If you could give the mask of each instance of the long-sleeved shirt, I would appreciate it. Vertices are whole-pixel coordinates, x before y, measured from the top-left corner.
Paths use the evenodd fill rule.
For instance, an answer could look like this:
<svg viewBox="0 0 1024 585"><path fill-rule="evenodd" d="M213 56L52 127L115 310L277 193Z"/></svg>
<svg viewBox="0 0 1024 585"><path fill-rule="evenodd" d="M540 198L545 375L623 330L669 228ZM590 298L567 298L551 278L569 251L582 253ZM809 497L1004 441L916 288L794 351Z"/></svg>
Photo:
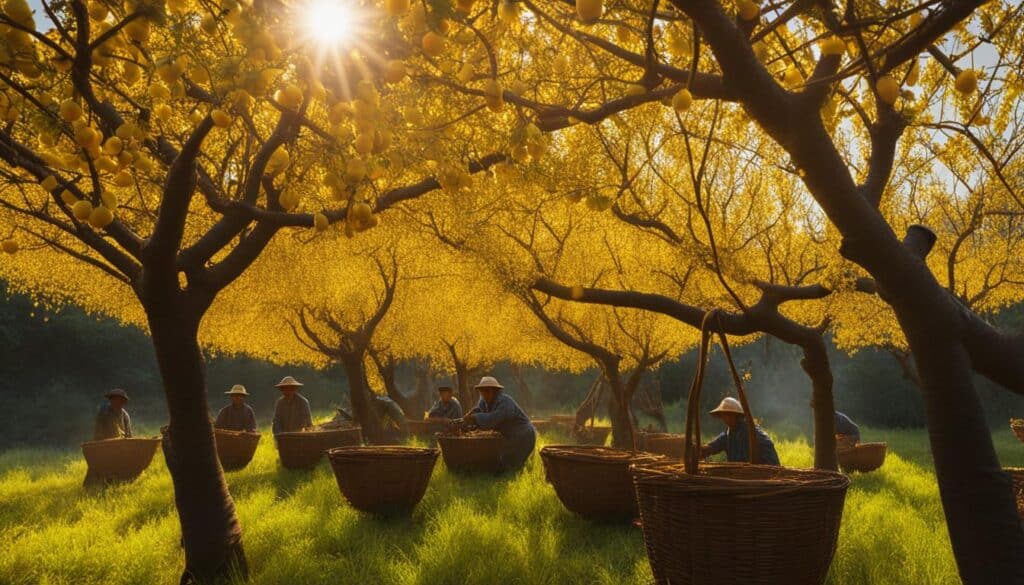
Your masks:
<svg viewBox="0 0 1024 585"><path fill-rule="evenodd" d="M274 435L284 432L296 432L312 426L311 413L308 400L299 394L295 394L291 398L281 397L276 401L275 412L272 425L272 431Z"/></svg>
<svg viewBox="0 0 1024 585"><path fill-rule="evenodd" d="M707 445L708 449L707 454L711 455L725 451L729 462L749 462L749 447L746 420L740 420L734 428L727 429ZM759 427L754 426L758 445L758 459L756 463L780 466L780 461L773 443L769 436Z"/></svg>
<svg viewBox="0 0 1024 585"><path fill-rule="evenodd" d="M846 415L837 411L835 413L835 432L837 435L841 435L853 438L856 442L860 442L860 431L859 426L855 423Z"/></svg>
<svg viewBox="0 0 1024 585"><path fill-rule="evenodd" d="M247 404L236 405L232 403L222 408L218 414L215 423L215 428L229 430L255 432L257 429L256 417L253 409Z"/></svg>
<svg viewBox="0 0 1024 585"><path fill-rule="evenodd" d="M109 402L104 402L100 407L95 420L94 440L100 440L120 438L128 438L132 437L132 432L130 418L127 412L123 409L115 411Z"/></svg>
<svg viewBox="0 0 1024 585"><path fill-rule="evenodd" d="M528 416L513 399L503 392L499 392L493 403L489 404L481 398L473 411L476 425L482 429L498 431L505 439L501 455L503 466L508 469L521 468L535 448L536 432Z"/></svg>
<svg viewBox="0 0 1024 585"><path fill-rule="evenodd" d="M438 400L432 407L428 413L428 417L433 418L456 419L463 417L463 411L461 405L458 400L453 397L448 401Z"/></svg>

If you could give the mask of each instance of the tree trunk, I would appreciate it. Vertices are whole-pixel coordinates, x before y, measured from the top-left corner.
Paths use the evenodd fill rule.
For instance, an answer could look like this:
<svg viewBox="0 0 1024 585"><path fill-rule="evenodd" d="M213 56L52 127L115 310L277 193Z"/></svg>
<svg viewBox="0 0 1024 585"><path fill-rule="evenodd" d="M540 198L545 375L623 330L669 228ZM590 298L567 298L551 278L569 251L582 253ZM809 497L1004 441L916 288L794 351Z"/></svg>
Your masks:
<svg viewBox="0 0 1024 585"><path fill-rule="evenodd" d="M406 418L420 421L423 417L423 409L419 407L415 397L407 397L398 389L396 381L396 365L393 359L383 357L379 359L374 357L374 362L382 379L387 396L393 400L398 404Z"/></svg>
<svg viewBox="0 0 1024 585"><path fill-rule="evenodd" d="M655 419L661 432L667 432L668 429L660 387L660 381L655 377L651 383L646 385L642 386L639 393L634 395L633 405L634 409L634 420L636 419L635 412L637 410L650 417Z"/></svg>
<svg viewBox="0 0 1024 585"><path fill-rule="evenodd" d="M470 410L476 402L469 387L469 374L466 364L460 360L454 359L455 373L455 388L458 399L463 406L464 412Z"/></svg>
<svg viewBox="0 0 1024 585"><path fill-rule="evenodd" d="M350 401L353 409L353 416L362 429L363 438L369 443L386 443L383 426L372 403L373 398L366 380L363 356L357 353L352 354L345 354L340 358L349 384Z"/></svg>
<svg viewBox="0 0 1024 585"><path fill-rule="evenodd" d="M168 406L169 416L168 440L164 441L164 454L172 479L185 553L185 567L181 583L217 583L239 578L247 579L248 571L241 539L241 530L216 452L213 428L210 422L206 388L205 365L197 339L197 334L200 317L168 302L149 302L145 306Z"/></svg>
<svg viewBox="0 0 1024 585"><path fill-rule="evenodd" d="M416 390L413 398L418 406L418 411L427 411L431 404L432 400L433 377L430 365L417 363L414 367L416 382Z"/></svg>
<svg viewBox="0 0 1024 585"><path fill-rule="evenodd" d="M833 395L833 377L826 347L822 337L818 336L816 340L803 344L804 357L801 361L801 366L811 380L814 405L813 413L814 421L814 465L816 469L838 470L838 460L836 452L835 427L835 409Z"/></svg>
<svg viewBox="0 0 1024 585"><path fill-rule="evenodd" d="M630 397L621 383L617 384L611 383L611 392L609 393L608 410L612 428L612 447L624 449L634 449L635 434L635 429L629 407Z"/></svg>
<svg viewBox="0 0 1024 585"><path fill-rule="evenodd" d="M600 373L593 383L584 399L577 408L575 414L575 427L583 427L588 421L595 416L598 409L598 404L603 389L604 375Z"/></svg>

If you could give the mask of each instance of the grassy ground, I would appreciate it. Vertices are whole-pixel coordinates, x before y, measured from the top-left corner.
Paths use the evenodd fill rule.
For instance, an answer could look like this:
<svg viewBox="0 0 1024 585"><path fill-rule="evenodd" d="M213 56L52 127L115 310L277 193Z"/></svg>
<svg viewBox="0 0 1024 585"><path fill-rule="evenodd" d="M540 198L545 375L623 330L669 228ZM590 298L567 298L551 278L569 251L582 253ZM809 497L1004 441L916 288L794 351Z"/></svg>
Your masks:
<svg viewBox="0 0 1024 585"><path fill-rule="evenodd" d="M565 511L544 479L540 461L534 456L524 474L508 477L465 477L450 475L439 462L424 500L410 519L383 520L358 514L345 504L326 463L311 472L290 472L279 467L272 441L264 440L250 467L227 475L245 528L245 544L256 584L356 583L361 584L648 583L651 577L638 528L591 525ZM11 451L0 454L0 540L6 544L0 559L0 584L112 584L175 583L182 563L169 477L160 456L137 482L103 491L84 491L80 484L87 468L77 452ZM958 582L922 431L868 431L866 438L889 441L890 454L881 472L855 476L847 499L841 536L830 578L830 584L941 584ZM811 452L802 436L777 441L783 464L800 467L811 465ZM1004 465L1024 466L1024 448L1005 430L995 436Z"/></svg>

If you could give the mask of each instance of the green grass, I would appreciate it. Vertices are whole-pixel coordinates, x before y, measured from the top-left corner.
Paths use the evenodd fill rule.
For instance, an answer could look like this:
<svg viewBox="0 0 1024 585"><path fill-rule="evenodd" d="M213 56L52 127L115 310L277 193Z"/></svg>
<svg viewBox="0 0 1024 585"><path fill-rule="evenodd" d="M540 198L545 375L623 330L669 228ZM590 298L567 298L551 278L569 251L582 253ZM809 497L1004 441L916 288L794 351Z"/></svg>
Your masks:
<svg viewBox="0 0 1024 585"><path fill-rule="evenodd" d="M454 476L439 462L424 500L409 519L379 519L354 512L342 499L326 463L311 472L290 472L279 467L272 441L264 440L252 465L227 476L240 513L254 584L355 583L361 584L648 583L652 579L638 528L591 525L565 511L544 479L540 460L534 456L523 474L498 478ZM0 538L5 544L0 560L0 584L175 584L182 564L170 481L160 455L138 481L100 491L80 487L87 467L77 452L15 450L0 454ZM830 584L938 584L959 582L947 539L923 431L865 431L866 439L889 441L890 454L881 472L853 476ZM802 436L777 441L782 462L793 467L809 466L813 455ZM995 436L1004 465L1024 465L1024 448L1005 430Z"/></svg>

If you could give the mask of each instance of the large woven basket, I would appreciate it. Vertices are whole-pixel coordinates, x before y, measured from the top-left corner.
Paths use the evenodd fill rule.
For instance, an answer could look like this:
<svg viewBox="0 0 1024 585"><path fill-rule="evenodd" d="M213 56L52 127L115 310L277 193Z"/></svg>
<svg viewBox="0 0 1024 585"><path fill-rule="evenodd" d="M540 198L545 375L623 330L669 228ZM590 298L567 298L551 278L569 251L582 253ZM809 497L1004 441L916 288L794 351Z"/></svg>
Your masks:
<svg viewBox="0 0 1024 585"><path fill-rule="evenodd" d="M859 443L848 449L837 451L838 460L842 469L847 472L869 472L878 469L884 462L888 445L882 441L873 443Z"/></svg>
<svg viewBox="0 0 1024 585"><path fill-rule="evenodd" d="M542 448L540 453L544 466L547 481L551 484L560 500L567 509L589 520L602 521L628 521L637 517L638 511L635 492L629 467L632 463L650 463L664 458L660 456L597 446L563 445L553 445Z"/></svg>
<svg viewBox="0 0 1024 585"><path fill-rule="evenodd" d="M435 448L420 448L400 446L358 446L331 449L327 453L341 493L354 508L362 511L379 514L408 513L417 505L424 495L438 457L439 451Z"/></svg>
<svg viewBox="0 0 1024 585"><path fill-rule="evenodd" d="M1024 442L1024 419L1011 419L1010 424L1011 428L1013 432L1020 441Z"/></svg>
<svg viewBox="0 0 1024 585"><path fill-rule="evenodd" d="M446 433L437 433L437 440L446 466L450 471L459 472L498 472L502 469L501 455L504 439L500 434L492 432L472 432L458 435Z"/></svg>
<svg viewBox="0 0 1024 585"><path fill-rule="evenodd" d="M410 435L424 440L433 441L436 433L444 431L448 427L446 423L439 421L417 420L407 421L407 426Z"/></svg>
<svg viewBox="0 0 1024 585"><path fill-rule="evenodd" d="M664 433L642 433L639 443L641 449L647 452L664 455L672 458L679 459L683 457L685 446L685 436L676 434Z"/></svg>
<svg viewBox="0 0 1024 585"><path fill-rule="evenodd" d="M1016 499L1018 513L1022 521L1024 521L1024 468L1004 468L1004 470L1011 478L1013 482L1013 487Z"/></svg>
<svg viewBox="0 0 1024 585"><path fill-rule="evenodd" d="M573 435L579 445L592 445L601 446L605 444L612 430L610 426L589 426L576 429Z"/></svg>
<svg viewBox="0 0 1024 585"><path fill-rule="evenodd" d="M216 429L215 434L217 452L223 469L229 471L242 469L252 460L261 438L259 433L251 432Z"/></svg>
<svg viewBox="0 0 1024 585"><path fill-rule="evenodd" d="M836 544L845 496L849 481L845 475L825 470L800 470L771 466L732 463L702 465L698 474L686 475L683 465L672 461L632 466L645 544L656 583L667 585L777 585L819 585L825 581Z"/></svg>
<svg viewBox="0 0 1024 585"><path fill-rule="evenodd" d="M160 443L160 438L122 438L87 442L80 445L88 466L87 482L128 481L135 479L149 466Z"/></svg>
<svg viewBox="0 0 1024 585"><path fill-rule="evenodd" d="M576 415L552 415L549 419L554 426L564 427L571 431L576 425Z"/></svg>
<svg viewBox="0 0 1024 585"><path fill-rule="evenodd" d="M546 433L550 432L555 429L558 425L549 419L532 419L531 422L538 434L539 433Z"/></svg>
<svg viewBox="0 0 1024 585"><path fill-rule="evenodd" d="M314 467L321 459L325 452L333 448L358 445L362 443L361 426L351 428L314 431L278 433L275 437L280 459L283 466L290 469L304 469Z"/></svg>

